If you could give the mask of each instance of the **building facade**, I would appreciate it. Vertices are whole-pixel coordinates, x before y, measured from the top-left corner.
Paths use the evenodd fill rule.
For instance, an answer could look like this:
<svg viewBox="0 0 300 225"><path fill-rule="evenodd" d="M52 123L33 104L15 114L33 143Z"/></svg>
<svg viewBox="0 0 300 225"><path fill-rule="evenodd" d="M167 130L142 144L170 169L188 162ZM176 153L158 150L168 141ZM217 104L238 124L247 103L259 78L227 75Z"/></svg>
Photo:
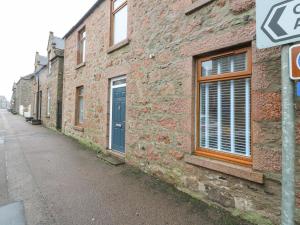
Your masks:
<svg viewBox="0 0 300 225"><path fill-rule="evenodd" d="M7 100L5 96L0 96L0 109L8 109L8 107L9 105Z"/></svg>
<svg viewBox="0 0 300 225"><path fill-rule="evenodd" d="M16 83L14 83L12 89L12 96L10 102L10 107L11 113L15 114L17 113L16 102Z"/></svg>
<svg viewBox="0 0 300 225"><path fill-rule="evenodd" d="M62 96L63 84L64 44L64 40L60 38L54 36L53 32L50 32L48 41L47 50L48 55L47 57L39 55L39 53L36 54L35 67L36 81L33 90L34 95L35 113L35 118L47 127L60 130L61 129L62 115Z"/></svg>
<svg viewBox="0 0 300 225"><path fill-rule="evenodd" d="M65 48L63 98L63 132L80 140L98 146L102 151L124 158L126 162L139 168L174 185L179 189L205 201L221 206L236 214L250 218L259 224L268 220L275 224L280 224L281 180L281 123L280 48L273 48L262 50L256 49L255 30L255 0L249 0L186 0L164 1L99 0L65 36ZM297 135L295 220L300 222L300 135L298 131ZM300 114L298 103L296 115ZM300 120L298 115L297 123L300 128Z"/></svg>
<svg viewBox="0 0 300 225"><path fill-rule="evenodd" d="M33 84L34 79L34 75L32 74L25 76L20 78L18 82L16 84L14 88L15 88L15 105L14 107L16 112L20 115L27 117L31 117L32 113L32 94L31 92Z"/></svg>

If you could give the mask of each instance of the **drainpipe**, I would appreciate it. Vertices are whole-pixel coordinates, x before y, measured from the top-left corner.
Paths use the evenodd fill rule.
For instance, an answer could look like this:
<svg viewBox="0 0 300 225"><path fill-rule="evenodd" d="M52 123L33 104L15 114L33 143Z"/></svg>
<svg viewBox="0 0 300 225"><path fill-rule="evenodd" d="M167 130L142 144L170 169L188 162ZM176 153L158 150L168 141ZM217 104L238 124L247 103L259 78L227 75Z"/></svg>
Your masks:
<svg viewBox="0 0 300 225"><path fill-rule="evenodd" d="M295 118L294 95L294 82L290 79L289 72L289 45L282 46L281 58L281 62L282 96L282 190L281 215L282 225L294 225L295 198Z"/></svg>
<svg viewBox="0 0 300 225"><path fill-rule="evenodd" d="M39 80L39 76L37 73L37 84L38 88L37 92L37 96L36 111L36 119L39 120L39 116L40 112L39 114L40 100L39 102L40 98L40 89Z"/></svg>

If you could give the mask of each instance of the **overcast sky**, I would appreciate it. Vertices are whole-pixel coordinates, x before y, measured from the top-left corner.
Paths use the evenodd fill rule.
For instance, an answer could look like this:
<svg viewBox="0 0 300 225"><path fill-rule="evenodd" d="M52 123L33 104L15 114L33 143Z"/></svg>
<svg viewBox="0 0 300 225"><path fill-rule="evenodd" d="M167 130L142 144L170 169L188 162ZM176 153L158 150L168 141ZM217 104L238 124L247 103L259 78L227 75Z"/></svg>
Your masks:
<svg viewBox="0 0 300 225"><path fill-rule="evenodd" d="M5 96L10 100L13 83L18 81L20 77L32 73L34 69L34 62L35 52L37 51L46 56L46 51L49 31L53 31L55 36L63 37L67 32L84 14L97 0L18 0L11 0L9 1L1 1L0 6L0 46L1 51L0 56L0 94Z"/></svg>

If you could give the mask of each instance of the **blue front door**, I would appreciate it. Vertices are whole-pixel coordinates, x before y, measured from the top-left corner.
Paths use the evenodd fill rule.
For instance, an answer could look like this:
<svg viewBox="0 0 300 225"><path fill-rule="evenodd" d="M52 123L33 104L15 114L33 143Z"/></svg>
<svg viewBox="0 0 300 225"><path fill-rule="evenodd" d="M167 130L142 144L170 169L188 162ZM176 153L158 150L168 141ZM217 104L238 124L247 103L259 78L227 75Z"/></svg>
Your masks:
<svg viewBox="0 0 300 225"><path fill-rule="evenodd" d="M125 135L126 107L126 87L120 87L118 88L113 88L112 93L112 125L111 123L112 129L112 140L111 146L112 150L115 150L120 152L125 153Z"/></svg>

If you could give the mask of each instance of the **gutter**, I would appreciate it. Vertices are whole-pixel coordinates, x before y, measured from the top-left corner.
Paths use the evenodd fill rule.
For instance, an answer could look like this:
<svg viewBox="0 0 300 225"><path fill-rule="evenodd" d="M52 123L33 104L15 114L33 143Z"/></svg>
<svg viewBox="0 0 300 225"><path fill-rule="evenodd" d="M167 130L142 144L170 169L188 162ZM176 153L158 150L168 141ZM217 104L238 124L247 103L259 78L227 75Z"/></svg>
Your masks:
<svg viewBox="0 0 300 225"><path fill-rule="evenodd" d="M104 0L98 0L84 15L68 32L64 35L63 39L65 39L69 37L84 21L86 19L93 13L102 2L104 2Z"/></svg>

